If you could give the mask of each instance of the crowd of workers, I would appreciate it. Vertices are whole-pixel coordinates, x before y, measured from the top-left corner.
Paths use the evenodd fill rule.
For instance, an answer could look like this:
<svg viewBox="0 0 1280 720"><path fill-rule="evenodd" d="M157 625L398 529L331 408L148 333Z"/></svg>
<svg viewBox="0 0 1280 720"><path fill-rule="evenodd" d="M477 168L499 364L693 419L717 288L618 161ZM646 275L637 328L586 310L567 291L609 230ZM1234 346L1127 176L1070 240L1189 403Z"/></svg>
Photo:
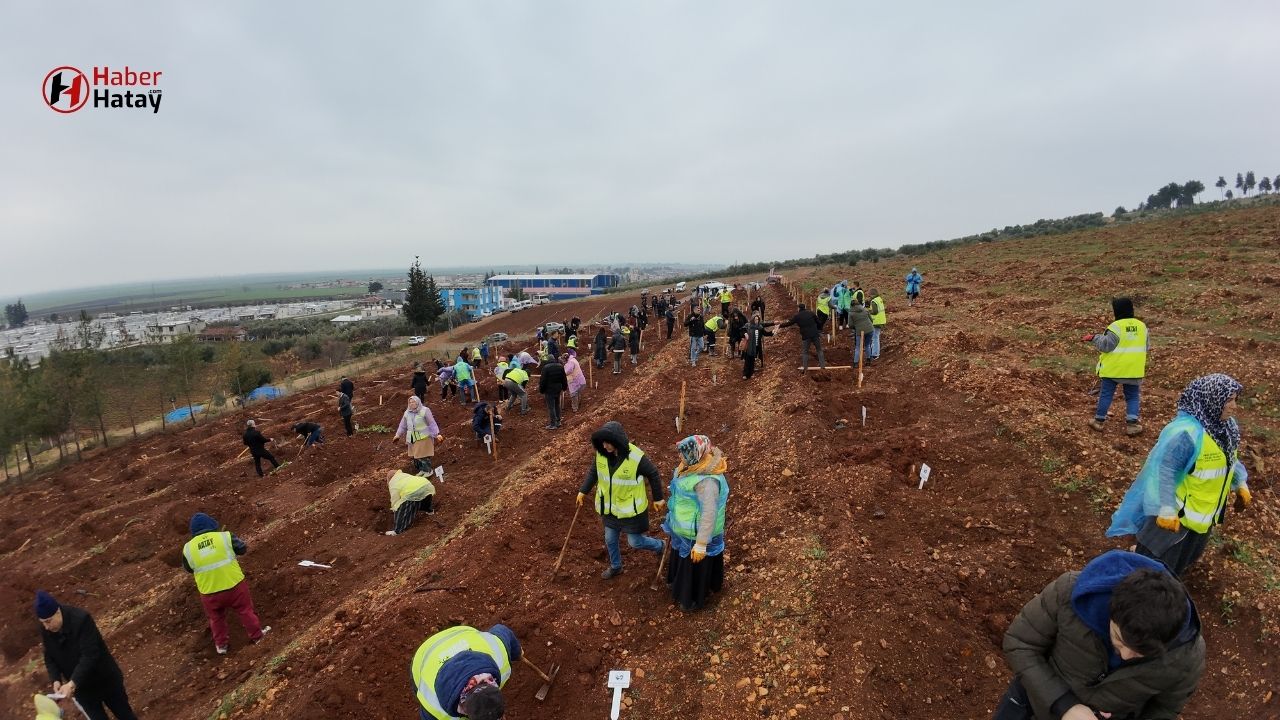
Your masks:
<svg viewBox="0 0 1280 720"><path fill-rule="evenodd" d="M1193 379L1180 396L1175 418L1165 427L1112 518L1107 536L1135 538L1130 550L1111 550L1054 580L1017 615L1005 634L1004 651L1014 676L994 713L995 720L1119 718L1175 718L1195 689L1204 667L1205 642L1194 602L1179 578L1199 559L1234 495L1239 509L1252 501L1246 469L1239 459L1240 429L1231 412L1243 385L1223 373ZM674 603L687 612L698 610L723 586L727 502L730 494L727 457L706 435L689 435L675 445L671 480L658 462L632 441L619 421L609 421L589 436L593 454L575 500L580 507L589 501L602 522L607 581L623 573L622 535L631 549L649 553L662 568ZM538 328L537 357L524 350L495 358L496 402L479 401L477 372L489 367L488 344L464 349L451 365L437 360L434 375L415 363L406 405L393 439L404 442L411 467L386 474L394 536L408 532L418 514L435 512L436 487L431 481L436 447L444 438L426 400L432 376L441 387L441 399L474 404L471 426L477 443L494 444L504 424L500 406L527 414L528 369L540 369L538 390L546 399L549 431L560 428L563 395L575 412L587 382L577 356L582 324L576 317L556 329ZM686 319L692 367L703 353L716 354L718 331L727 330L725 353L741 360L747 380L764 358L763 341L776 328L798 327L802 369L807 371L810 348L825 368L822 335L849 331L855 358L873 364L880 356L887 316L885 300L874 287L865 293L858 282L842 281L818 293L813 311L803 305L785 323L766 322L764 299L758 294L745 311L734 306L734 288L693 294ZM514 631L497 624L485 632L465 625L447 628L427 637L412 658L411 674L423 718L497 720L506 710L501 691L522 651ZM34 607L43 629L45 661L56 697L73 697L88 718L134 718L119 669L89 614L39 591ZM228 611L234 611L251 642L258 642L272 629L260 623L238 558L248 546L204 512L190 519L190 538L182 549L182 566L194 579L218 655L229 652ZM1098 351L1099 398L1089 427L1102 433L1117 387L1125 396L1126 436L1140 435L1139 398L1151 341L1129 297L1112 301L1113 320L1104 331L1082 337ZM625 353L635 365L650 314L663 320L668 341L683 307L663 295L597 322L590 361L601 370L612 352L614 373L620 373ZM263 460L280 465L265 446L270 442L250 419L243 440L261 476ZM344 376L335 395L347 435L353 432L355 384ZM320 424L303 421L292 426L306 447L324 441ZM905 281L908 303L919 299L923 279L915 268ZM651 536L650 508L661 514L662 538Z"/></svg>

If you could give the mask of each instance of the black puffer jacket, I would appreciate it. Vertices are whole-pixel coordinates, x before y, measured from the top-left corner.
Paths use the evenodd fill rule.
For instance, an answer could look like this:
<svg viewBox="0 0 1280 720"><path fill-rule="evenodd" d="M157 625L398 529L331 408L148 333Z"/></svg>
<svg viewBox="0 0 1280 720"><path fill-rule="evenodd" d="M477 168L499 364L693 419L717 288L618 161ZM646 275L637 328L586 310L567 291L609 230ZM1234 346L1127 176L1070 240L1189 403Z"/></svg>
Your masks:
<svg viewBox="0 0 1280 720"><path fill-rule="evenodd" d="M564 366L554 357L543 365L539 380L539 392L544 395L557 395L567 389L568 383Z"/></svg>
<svg viewBox="0 0 1280 720"><path fill-rule="evenodd" d="M610 474L614 473L628 456L630 442L621 424L615 421L609 421L591 435L591 441L596 451L585 479L578 491L588 495L599 512L599 502L593 493L598 481L597 460L601 455L605 458ZM649 529L648 506L644 511L633 517L622 519L609 514L601 514L605 526L629 533L643 533ZM664 499L660 471L646 453L640 461L637 474L647 480L653 501ZM608 442L617 449L616 453L607 452L603 446L603 442ZM605 478L604 482L609 482L609 478Z"/></svg>
<svg viewBox="0 0 1280 720"><path fill-rule="evenodd" d="M121 671L106 645L93 619L86 610L62 604L63 625L59 632L54 633L42 628L41 632L43 644L45 664L51 681L74 681L78 688L87 692L104 690L121 681Z"/></svg>

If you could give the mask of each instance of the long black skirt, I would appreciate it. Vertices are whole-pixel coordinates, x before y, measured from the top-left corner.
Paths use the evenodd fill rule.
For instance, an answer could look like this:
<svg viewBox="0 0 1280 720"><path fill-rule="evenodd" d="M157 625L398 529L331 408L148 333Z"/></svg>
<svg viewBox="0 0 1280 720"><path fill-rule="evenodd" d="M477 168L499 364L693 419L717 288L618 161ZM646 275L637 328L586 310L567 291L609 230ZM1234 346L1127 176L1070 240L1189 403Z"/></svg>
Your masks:
<svg viewBox="0 0 1280 720"><path fill-rule="evenodd" d="M673 600L684 610L690 611L702 608L711 593L718 592L722 589L724 574L723 554L708 556L698 563L693 563L690 558L683 557L672 551L666 581L671 588Z"/></svg>

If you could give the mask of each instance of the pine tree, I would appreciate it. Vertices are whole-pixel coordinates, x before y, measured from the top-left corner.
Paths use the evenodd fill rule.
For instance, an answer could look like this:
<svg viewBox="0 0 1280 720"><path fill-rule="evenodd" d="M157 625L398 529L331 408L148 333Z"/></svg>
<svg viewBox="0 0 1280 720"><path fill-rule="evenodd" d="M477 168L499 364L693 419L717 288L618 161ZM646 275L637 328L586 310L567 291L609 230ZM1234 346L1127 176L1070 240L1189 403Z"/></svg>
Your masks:
<svg viewBox="0 0 1280 720"><path fill-rule="evenodd" d="M428 275L426 283L426 301L429 312L430 322L435 323L439 318L445 314L445 310L438 287L434 279L434 275Z"/></svg>
<svg viewBox="0 0 1280 720"><path fill-rule="evenodd" d="M1256 181L1254 172L1251 170L1246 173L1244 180L1244 189L1246 196L1249 191L1256 187Z"/></svg>
<svg viewBox="0 0 1280 720"><path fill-rule="evenodd" d="M1224 189L1226 188L1228 184L1224 177L1220 176L1214 186L1219 189L1221 194L1225 197Z"/></svg>
<svg viewBox="0 0 1280 720"><path fill-rule="evenodd" d="M1244 177L1242 173L1238 173L1234 187L1239 190L1244 191Z"/></svg>
<svg viewBox="0 0 1280 720"><path fill-rule="evenodd" d="M431 306L428 299L428 286L426 277L420 266L419 258L415 255L415 260L408 273L408 286L405 299L404 313L409 324L417 329L426 329L431 323L434 318L431 314Z"/></svg>
<svg viewBox="0 0 1280 720"><path fill-rule="evenodd" d="M1263 176L1259 182L1258 185L1260 192L1269 193L1272 189L1272 185L1271 180L1267 176Z"/></svg>

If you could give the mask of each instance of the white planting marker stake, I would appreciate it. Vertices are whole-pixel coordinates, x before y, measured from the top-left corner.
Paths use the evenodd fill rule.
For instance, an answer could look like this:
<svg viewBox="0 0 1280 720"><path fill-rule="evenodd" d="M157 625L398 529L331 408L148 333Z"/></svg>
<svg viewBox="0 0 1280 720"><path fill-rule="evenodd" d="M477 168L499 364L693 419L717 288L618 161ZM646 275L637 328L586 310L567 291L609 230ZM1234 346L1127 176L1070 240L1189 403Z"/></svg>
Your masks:
<svg viewBox="0 0 1280 720"><path fill-rule="evenodd" d="M931 473L931 467L922 463L920 469L919 475L920 479L918 487L918 490L922 490L929 478Z"/></svg>
<svg viewBox="0 0 1280 720"><path fill-rule="evenodd" d="M332 569L331 565L317 563L309 560L303 560L298 563L299 566L306 567L311 567L327 569Z"/></svg>
<svg viewBox="0 0 1280 720"><path fill-rule="evenodd" d="M434 469L434 473L440 483L444 481L444 470L443 466L436 466Z"/></svg>
<svg viewBox="0 0 1280 720"><path fill-rule="evenodd" d="M489 434L485 434L483 441L486 447L487 454L492 454L492 450L491 446L492 440L492 436Z"/></svg>
<svg viewBox="0 0 1280 720"><path fill-rule="evenodd" d="M864 405L861 408L861 416L862 426L865 427L866 425L867 413L867 409Z"/></svg>
<svg viewBox="0 0 1280 720"><path fill-rule="evenodd" d="M607 686L614 689L610 716L611 720L618 720L620 713L620 708L623 689L628 688L630 684L631 674L629 670L612 670L609 674Z"/></svg>

